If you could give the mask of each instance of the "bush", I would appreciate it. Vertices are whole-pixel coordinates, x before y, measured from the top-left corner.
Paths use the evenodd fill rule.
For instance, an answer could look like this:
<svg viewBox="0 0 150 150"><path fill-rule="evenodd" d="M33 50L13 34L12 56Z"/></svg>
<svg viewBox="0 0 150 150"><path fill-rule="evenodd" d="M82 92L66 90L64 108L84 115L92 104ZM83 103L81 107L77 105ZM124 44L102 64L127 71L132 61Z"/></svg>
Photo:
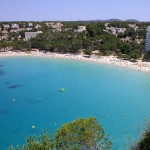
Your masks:
<svg viewBox="0 0 150 150"><path fill-rule="evenodd" d="M150 50L148 50L144 55L144 60L146 61L150 61Z"/></svg>
<svg viewBox="0 0 150 150"><path fill-rule="evenodd" d="M16 148L12 146L7 150L52 150L54 147L54 143L51 133L50 135L45 132L47 131L44 131L43 135L39 136L40 137L31 136L26 140L27 142L25 145L21 146L17 146Z"/></svg>
<svg viewBox="0 0 150 150"><path fill-rule="evenodd" d="M136 147L131 149L134 150L150 150L150 123L149 121L148 126L141 138L137 145L138 146L134 146Z"/></svg>

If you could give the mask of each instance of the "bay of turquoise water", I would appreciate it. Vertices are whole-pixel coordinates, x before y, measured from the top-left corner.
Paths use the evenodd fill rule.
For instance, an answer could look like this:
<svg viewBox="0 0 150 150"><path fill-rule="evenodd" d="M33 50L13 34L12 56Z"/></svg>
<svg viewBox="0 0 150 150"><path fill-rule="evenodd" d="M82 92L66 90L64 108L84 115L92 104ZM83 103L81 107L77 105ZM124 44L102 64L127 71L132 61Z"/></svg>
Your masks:
<svg viewBox="0 0 150 150"><path fill-rule="evenodd" d="M37 135L41 134L44 128L45 130L54 132L63 124L81 117L85 118L91 116L96 117L101 124L105 131L105 132L109 134L113 143L112 150L120 150L128 149L131 143L130 142L137 139L139 135L139 129L143 129L146 127L146 123L150 115L150 74L108 65L92 63L88 62L42 58L26 57L13 57L11 58L0 58L0 150L5 150L10 145L24 144L27 136L36 134ZM58 88L66 88L64 93L58 92ZM32 129L33 124L36 128Z"/></svg>

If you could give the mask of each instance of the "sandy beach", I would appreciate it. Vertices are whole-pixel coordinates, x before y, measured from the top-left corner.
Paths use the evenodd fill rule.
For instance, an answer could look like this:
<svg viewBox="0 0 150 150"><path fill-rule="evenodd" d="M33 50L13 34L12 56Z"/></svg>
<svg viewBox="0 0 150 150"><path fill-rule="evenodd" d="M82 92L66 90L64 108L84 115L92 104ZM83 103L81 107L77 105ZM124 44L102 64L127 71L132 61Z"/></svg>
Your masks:
<svg viewBox="0 0 150 150"><path fill-rule="evenodd" d="M0 57L6 57L23 56L28 56L41 57L52 58L69 59L75 60L88 61L95 62L99 63L110 64L123 67L125 68L134 69L139 71L148 72L150 73L150 62L143 62L140 60L136 61L138 62L133 62L125 60L120 59L115 56L106 56L94 57L92 56L91 58L85 57L85 55L66 54L62 54L47 52L46 53L39 51L31 51L30 53L22 52L6 51L8 52L0 52Z"/></svg>

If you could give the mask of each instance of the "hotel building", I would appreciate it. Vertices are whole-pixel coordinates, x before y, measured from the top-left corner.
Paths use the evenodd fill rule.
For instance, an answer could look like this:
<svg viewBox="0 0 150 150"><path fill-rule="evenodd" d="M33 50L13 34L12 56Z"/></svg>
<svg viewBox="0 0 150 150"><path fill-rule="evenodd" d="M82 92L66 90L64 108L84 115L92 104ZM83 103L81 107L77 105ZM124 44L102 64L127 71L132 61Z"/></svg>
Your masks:
<svg viewBox="0 0 150 150"><path fill-rule="evenodd" d="M150 50L150 27L149 25L147 29L146 40L145 49L146 51Z"/></svg>

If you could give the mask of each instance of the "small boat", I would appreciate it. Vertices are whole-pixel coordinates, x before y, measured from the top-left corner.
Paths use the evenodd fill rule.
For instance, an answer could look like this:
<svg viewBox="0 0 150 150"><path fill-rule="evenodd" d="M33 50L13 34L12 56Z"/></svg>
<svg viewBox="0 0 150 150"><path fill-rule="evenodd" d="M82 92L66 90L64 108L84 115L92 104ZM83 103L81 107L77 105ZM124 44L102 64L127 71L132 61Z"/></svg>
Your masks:
<svg viewBox="0 0 150 150"><path fill-rule="evenodd" d="M60 88L59 91L60 92L65 92L65 89L64 88Z"/></svg>
<svg viewBox="0 0 150 150"><path fill-rule="evenodd" d="M36 128L33 124L32 128L35 129Z"/></svg>

